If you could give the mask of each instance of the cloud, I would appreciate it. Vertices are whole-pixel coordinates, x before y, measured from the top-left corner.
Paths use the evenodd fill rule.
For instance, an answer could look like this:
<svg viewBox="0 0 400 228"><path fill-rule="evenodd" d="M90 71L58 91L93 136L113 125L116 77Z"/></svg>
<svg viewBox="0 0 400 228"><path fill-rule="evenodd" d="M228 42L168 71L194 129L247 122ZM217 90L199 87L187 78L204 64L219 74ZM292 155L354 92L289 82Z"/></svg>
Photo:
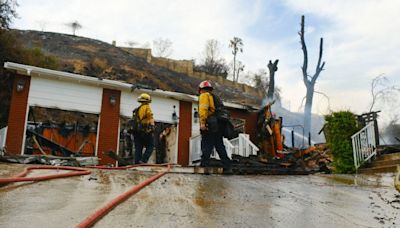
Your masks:
<svg viewBox="0 0 400 228"><path fill-rule="evenodd" d="M116 0L112 1L98 0L60 0L56 1L44 0L29 1L19 0L20 6L17 10L20 17L14 24L15 28L40 30L39 21L45 21L45 31L71 33L70 29L64 24L76 20L84 26L76 34L110 42L115 39L118 45L124 45L129 39L140 43L151 42L160 37L172 40L174 52L171 58L182 59L199 59L206 40L215 38L221 43L223 56L230 62L232 58L231 50L227 47L229 40L236 36L242 38L244 43L244 52L237 57L246 65L246 70L256 71L260 68L266 68L268 60L280 59L277 75L277 85L281 88L285 99L290 101L290 106L296 111L305 93L305 88L302 81L301 68L303 57L297 32L300 28L300 16L304 14L306 18L306 41L310 59L308 68L310 75L314 73L318 52L320 36L324 38L324 52L323 59L326 63L326 68L321 74L317 82L316 89L328 95L333 109L350 109L358 113L364 112L369 103L369 85L372 78L383 73L394 83L400 84L400 68L398 51L400 47L400 20L396 20L400 7L400 1L384 0L287 0L283 1L241 0L236 1L224 0L215 1L211 0L198 1L192 0L140 0L130 1ZM325 109L324 99L317 95L314 107L314 113Z"/></svg>
<svg viewBox="0 0 400 228"><path fill-rule="evenodd" d="M392 83L400 83L398 75L399 69L398 50L400 46L400 33L397 31L400 26L400 20L395 20L400 9L400 2L392 1L305 1L287 0L286 5L294 11L303 13L307 16L314 16L331 21L331 26L325 28L322 23L317 28L324 38L325 44L325 59L327 63L326 70L319 81L321 89L334 96L333 103L336 108L349 107L358 113L365 111L370 101L369 86L371 79L384 72L388 77L392 79Z"/></svg>

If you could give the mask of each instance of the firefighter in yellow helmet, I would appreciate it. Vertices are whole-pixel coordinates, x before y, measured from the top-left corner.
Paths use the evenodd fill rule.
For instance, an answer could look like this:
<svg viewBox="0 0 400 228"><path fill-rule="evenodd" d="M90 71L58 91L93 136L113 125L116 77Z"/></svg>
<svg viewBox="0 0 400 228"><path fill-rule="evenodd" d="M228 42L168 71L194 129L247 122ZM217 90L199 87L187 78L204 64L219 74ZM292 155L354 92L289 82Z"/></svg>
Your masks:
<svg viewBox="0 0 400 228"><path fill-rule="evenodd" d="M151 100L150 95L146 93L142 93L137 99L140 104L140 106L133 111L133 118L136 118L137 122L137 126L135 131L133 133L134 137L135 149L135 164L147 163L147 162L151 155L154 147L154 139L153 135L155 122L154 120L152 111L150 106ZM143 148L145 148L145 152L142 155Z"/></svg>
<svg viewBox="0 0 400 228"><path fill-rule="evenodd" d="M223 164L224 168L224 172L231 173L231 162L227 154L226 149L223 143L223 131L225 127L225 123L219 121L215 114L216 110L216 103L222 103L220 99L216 95L212 94L213 87L209 81L202 81L199 85L199 109L200 129L202 138L201 141L201 148L202 152L201 161L201 166L205 167L210 166L210 156L214 148L215 148Z"/></svg>

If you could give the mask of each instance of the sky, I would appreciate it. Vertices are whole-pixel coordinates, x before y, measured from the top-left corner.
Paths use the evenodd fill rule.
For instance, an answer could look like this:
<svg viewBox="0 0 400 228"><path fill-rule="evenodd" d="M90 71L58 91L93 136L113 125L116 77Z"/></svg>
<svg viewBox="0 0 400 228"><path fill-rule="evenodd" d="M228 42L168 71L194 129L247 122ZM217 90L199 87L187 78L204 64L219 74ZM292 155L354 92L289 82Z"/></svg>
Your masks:
<svg viewBox="0 0 400 228"><path fill-rule="evenodd" d="M400 1L396 0L201 0L115 0L111 1L99 0L18 0L19 6L17 10L18 18L13 21L12 28L65 33L73 33L66 24L77 20L83 27L77 31L77 35L96 39L111 43L114 39L118 46L127 46L127 41L135 41L142 45L150 44L158 38L168 39L173 42L171 59L201 59L205 43L208 39L216 39L221 43L221 55L229 62L234 58L228 46L234 36L242 38L244 44L243 51L236 57L245 64L245 71L256 72L260 69L266 69L269 60L279 59L278 70L276 74L276 84L282 91L284 106L292 111L301 111L300 106L306 90L302 80L301 67L303 63L303 54L301 48L299 35L301 15L305 15L305 36L309 57L308 74L314 75L319 49L319 41L322 36L324 40L322 60L326 62L325 67L317 81L315 89L325 95L316 94L314 98L313 113L326 114L330 111L348 110L360 114L368 111L371 103L371 83L373 78L382 75L388 79L387 85L400 86L400 20L398 16L400 9ZM400 101L379 102L376 108L381 110L386 119L393 118L397 112L400 118Z"/></svg>

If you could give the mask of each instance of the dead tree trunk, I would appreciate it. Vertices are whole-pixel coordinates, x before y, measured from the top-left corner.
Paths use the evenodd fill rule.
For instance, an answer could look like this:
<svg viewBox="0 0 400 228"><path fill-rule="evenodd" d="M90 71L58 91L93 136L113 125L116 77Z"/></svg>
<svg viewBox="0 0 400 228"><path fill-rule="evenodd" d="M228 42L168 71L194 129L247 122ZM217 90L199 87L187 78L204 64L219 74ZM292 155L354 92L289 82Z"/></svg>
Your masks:
<svg viewBox="0 0 400 228"><path fill-rule="evenodd" d="M311 131L311 115L313 99L315 83L325 65L325 61L321 63L323 51L323 38L320 38L319 56L318 61L315 72L313 76L308 75L307 71L308 63L308 55L304 37L304 14L301 19L301 30L299 33L301 40L301 44L304 56L303 67L302 65L303 81L307 89L306 96L306 101L304 109L304 133L308 136Z"/></svg>
<svg viewBox="0 0 400 228"><path fill-rule="evenodd" d="M267 102L271 102L274 98L275 81L274 76L275 78L275 73L278 69L277 65L279 61L278 59L274 61L274 63L270 60L268 64L269 74L269 82L267 96Z"/></svg>

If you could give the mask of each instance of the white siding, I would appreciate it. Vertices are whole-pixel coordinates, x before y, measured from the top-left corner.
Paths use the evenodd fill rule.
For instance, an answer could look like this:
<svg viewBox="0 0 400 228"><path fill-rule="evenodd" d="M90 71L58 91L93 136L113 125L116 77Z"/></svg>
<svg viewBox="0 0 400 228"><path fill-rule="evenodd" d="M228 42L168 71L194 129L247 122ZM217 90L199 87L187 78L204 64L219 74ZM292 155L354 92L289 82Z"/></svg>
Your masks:
<svg viewBox="0 0 400 228"><path fill-rule="evenodd" d="M175 110L178 116L179 114L179 101L174 99L159 97L152 96L152 101L151 106L154 116L155 120L159 122L172 123L172 114L174 110L173 107L175 104ZM122 90L121 97L120 115L127 117L132 117L132 112L135 108L139 106L139 103L137 102L137 98L140 94L137 92L131 93L123 91Z"/></svg>
<svg viewBox="0 0 400 228"><path fill-rule="evenodd" d="M197 119L197 123L196 124L194 116L195 110L196 109L198 113L198 104L197 102L193 102L192 105L192 137L200 134L200 128L199 119Z"/></svg>
<svg viewBox="0 0 400 228"><path fill-rule="evenodd" d="M103 89L99 87L91 86L75 83L67 82L60 80L54 80L37 77L32 77L31 82L28 102L29 106L38 106L50 108L56 108L64 110L75 110L88 113L92 113L99 114L101 109L102 93Z"/></svg>
<svg viewBox="0 0 400 228"><path fill-rule="evenodd" d="M5 145L6 141L7 131L8 127L3 127L5 128L0 129L0 153L2 148L3 149ZM1 152L0 154L1 156Z"/></svg>

